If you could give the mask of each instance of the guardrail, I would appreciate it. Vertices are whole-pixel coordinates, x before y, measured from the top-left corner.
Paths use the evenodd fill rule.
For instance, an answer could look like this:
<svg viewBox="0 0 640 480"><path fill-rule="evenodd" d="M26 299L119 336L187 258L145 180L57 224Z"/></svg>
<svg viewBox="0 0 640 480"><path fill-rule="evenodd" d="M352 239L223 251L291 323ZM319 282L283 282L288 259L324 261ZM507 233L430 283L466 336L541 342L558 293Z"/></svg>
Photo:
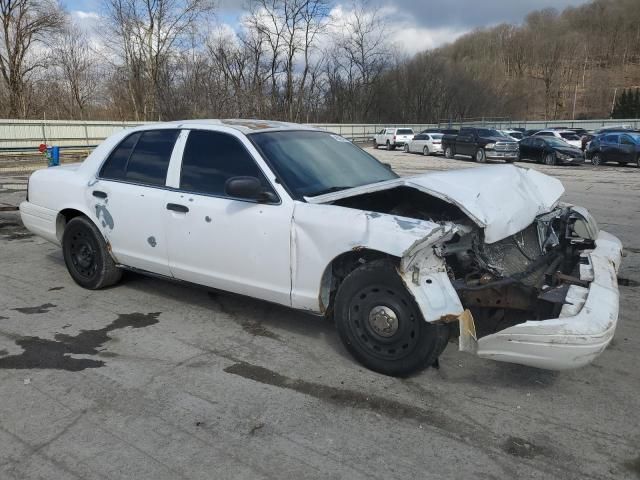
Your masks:
<svg viewBox="0 0 640 480"><path fill-rule="evenodd" d="M17 154L25 152L34 152L41 143L60 146L63 151L69 149L85 149L90 150L110 135L120 130L140 125L147 122L68 121L60 120L0 120L0 153ZM610 126L627 125L640 129L640 119L613 119L564 121L519 121L504 119L488 118L470 121L412 124L389 123L361 124L312 124L318 128L341 135L354 141L368 141L378 132L386 127L411 128L418 132L427 128L442 127L458 128L462 126L483 126L504 129L518 127L530 129L554 127L556 126L574 128L580 127L589 130Z"/></svg>

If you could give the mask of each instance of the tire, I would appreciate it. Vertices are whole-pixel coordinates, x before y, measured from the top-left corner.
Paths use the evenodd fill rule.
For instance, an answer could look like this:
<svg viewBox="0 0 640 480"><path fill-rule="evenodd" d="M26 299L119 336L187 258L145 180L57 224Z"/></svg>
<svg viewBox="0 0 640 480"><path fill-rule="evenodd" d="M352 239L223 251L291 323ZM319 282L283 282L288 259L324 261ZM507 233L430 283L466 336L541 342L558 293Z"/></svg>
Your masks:
<svg viewBox="0 0 640 480"><path fill-rule="evenodd" d="M483 148L479 148L475 153L474 157L476 162L479 163L486 163L486 154L484 149Z"/></svg>
<svg viewBox="0 0 640 480"><path fill-rule="evenodd" d="M378 144L376 140L374 138L373 143L373 147L374 149L378 149Z"/></svg>
<svg viewBox="0 0 640 480"><path fill-rule="evenodd" d="M423 154L424 156L428 156L430 153L428 146L424 146L423 150Z"/></svg>
<svg viewBox="0 0 640 480"><path fill-rule="evenodd" d="M404 151L405 153L409 153L409 146L410 145L406 144L404 146Z"/></svg>
<svg viewBox="0 0 640 480"><path fill-rule="evenodd" d="M637 167L640 168L640 155L638 155L635 162Z"/></svg>
<svg viewBox="0 0 640 480"><path fill-rule="evenodd" d="M391 149L390 143L387 139L386 144L386 148L389 152Z"/></svg>
<svg viewBox="0 0 640 480"><path fill-rule="evenodd" d="M367 368L386 375L403 376L413 373L433 364L446 346L450 331L447 325L430 324L425 321L411 294L407 291L398 274L393 263L387 260L377 260L360 266L346 277L340 286L335 299L334 317L340 338L347 349L359 362Z"/></svg>
<svg viewBox="0 0 640 480"><path fill-rule="evenodd" d="M592 165L596 167L600 166L604 163L600 154L601 153L595 153L592 157L591 161Z"/></svg>
<svg viewBox="0 0 640 480"><path fill-rule="evenodd" d="M84 288L93 290L107 287L118 282L122 275L122 271L116 266L107 249L106 242L97 227L86 216L79 216L70 220L65 227L62 239L63 257L69 273L75 282Z"/></svg>
<svg viewBox="0 0 640 480"><path fill-rule="evenodd" d="M445 150L445 157L448 159L453 159L455 154L453 152L452 147L448 146L447 146Z"/></svg>
<svg viewBox="0 0 640 480"><path fill-rule="evenodd" d="M556 165L556 157L554 153L547 153L545 156L544 161L545 165L552 166Z"/></svg>

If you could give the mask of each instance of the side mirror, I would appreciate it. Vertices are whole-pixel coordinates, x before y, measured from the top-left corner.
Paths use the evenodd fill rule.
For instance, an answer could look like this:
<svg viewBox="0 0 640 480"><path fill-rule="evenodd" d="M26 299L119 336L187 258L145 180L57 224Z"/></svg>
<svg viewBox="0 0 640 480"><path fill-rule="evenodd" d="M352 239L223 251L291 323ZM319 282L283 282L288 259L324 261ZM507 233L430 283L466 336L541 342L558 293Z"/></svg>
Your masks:
<svg viewBox="0 0 640 480"><path fill-rule="evenodd" d="M277 201L276 195L272 192L265 190L258 178L247 176L236 176L228 179L225 183L225 192L228 196L246 200L252 200L261 203L273 202Z"/></svg>

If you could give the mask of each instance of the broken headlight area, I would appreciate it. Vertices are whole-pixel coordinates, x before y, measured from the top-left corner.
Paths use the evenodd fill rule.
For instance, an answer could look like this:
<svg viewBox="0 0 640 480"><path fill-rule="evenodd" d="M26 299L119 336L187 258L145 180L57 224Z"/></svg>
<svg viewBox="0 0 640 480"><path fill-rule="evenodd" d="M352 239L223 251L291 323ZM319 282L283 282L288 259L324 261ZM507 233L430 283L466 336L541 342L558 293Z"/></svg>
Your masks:
<svg viewBox="0 0 640 480"><path fill-rule="evenodd" d="M568 294L571 286L588 287L588 281L581 273L581 266L588 267L589 258L581 252L594 248L598 229L593 219L584 209L562 206L551 212L538 217L535 222L519 232L492 244L485 243L481 229L474 229L472 233L457 235L442 246L440 254L446 261L449 276L464 308L470 310L474 320L477 339L529 320L544 320L558 317L564 305L571 303Z"/></svg>

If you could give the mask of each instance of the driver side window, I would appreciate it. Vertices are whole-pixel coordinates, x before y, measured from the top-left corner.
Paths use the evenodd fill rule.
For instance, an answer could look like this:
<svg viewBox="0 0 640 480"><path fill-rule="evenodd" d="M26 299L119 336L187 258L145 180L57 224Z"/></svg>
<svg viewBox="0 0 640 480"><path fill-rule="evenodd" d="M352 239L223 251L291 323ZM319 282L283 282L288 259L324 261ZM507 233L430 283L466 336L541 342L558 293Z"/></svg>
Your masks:
<svg viewBox="0 0 640 480"><path fill-rule="evenodd" d="M238 139L226 133L202 130L191 130L185 146L182 162L180 178L180 189L195 193L200 193L223 197L227 197L224 186L227 180L233 177L242 176L257 177L265 189L274 193L271 186L250 154Z"/></svg>

